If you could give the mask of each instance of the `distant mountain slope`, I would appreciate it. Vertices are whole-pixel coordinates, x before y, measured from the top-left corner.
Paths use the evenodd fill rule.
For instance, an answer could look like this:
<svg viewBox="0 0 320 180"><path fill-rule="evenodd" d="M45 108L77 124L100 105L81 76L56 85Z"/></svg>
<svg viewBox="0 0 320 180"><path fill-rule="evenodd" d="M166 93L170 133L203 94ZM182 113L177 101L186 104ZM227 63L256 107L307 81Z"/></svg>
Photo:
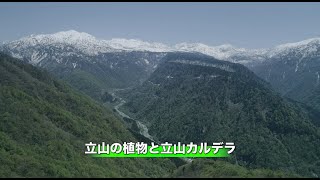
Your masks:
<svg viewBox="0 0 320 180"><path fill-rule="evenodd" d="M175 142L179 141L186 142L209 142L216 141L221 142L234 141L237 146L234 156L239 164L251 167L266 167L275 169L292 170L301 174L310 176L314 173L319 175L320 159L320 149L315 145L320 143L320 130L312 124L310 118L294 104L287 102L276 93L272 91L268 84L243 66L238 64L217 60L211 57L199 54L181 53L169 53L148 80L138 87L124 94L128 100L123 108L133 116L146 124L149 128L149 133L161 141Z"/></svg>
<svg viewBox="0 0 320 180"><path fill-rule="evenodd" d="M96 103L88 97L74 91L64 84L50 77L49 74L30 65L21 62L6 55L0 54L0 150L0 177L161 177L167 174L176 167L169 160L163 159L95 159L84 154L85 148L85 143L89 143L90 141L99 143L105 141L106 143L136 141L132 134L127 130L119 119L114 115L112 111Z"/></svg>
<svg viewBox="0 0 320 180"><path fill-rule="evenodd" d="M44 68L57 77L67 81L74 87L99 101L105 92L113 88L126 88L138 84L147 78L156 67L159 60L166 54L159 51L154 50L161 47L156 45L151 50L156 52L144 51L134 51L140 48L129 48L138 44L143 47L149 44L133 40L126 40L125 43L128 48L124 48L120 45L123 40L115 39L111 41L99 40L92 36L86 33L82 33L71 30L72 31L61 32L53 34L41 35L34 35L4 44L0 47L0 51L22 60L36 66Z"/></svg>
<svg viewBox="0 0 320 180"><path fill-rule="evenodd" d="M264 62L255 64L251 69L258 75L263 78L267 81L271 83L275 89L283 95L298 101L303 102L320 110L320 102L318 97L320 96L320 73L320 40L318 39L311 40L285 45L278 47L282 49L286 47L286 51L269 58Z"/></svg>
<svg viewBox="0 0 320 180"><path fill-rule="evenodd" d="M106 91L113 88L126 88L138 84L149 76L151 72L155 69L159 61L164 55L163 53L141 52L108 52L96 55L89 55L83 52L72 45L66 44L32 44L28 46L20 45L12 45L3 47L3 52L18 57L24 61L39 67L44 68L55 76L68 82L75 88L84 92L88 95L100 102L102 94Z"/></svg>
<svg viewBox="0 0 320 180"><path fill-rule="evenodd" d="M313 106L314 103L309 103L311 99L320 96L316 93L318 90L320 66L319 59L320 38L313 38L298 42L284 44L270 48L264 49L252 49L240 48L227 44L216 46L211 46L200 43L181 43L174 45L170 45L154 42L150 42L134 39L119 39L104 40L98 39L87 33L72 30L49 34L41 34L28 36L15 41L7 42L0 46L0 50L34 65L45 68L49 71L70 83L76 88L84 92L99 101L103 93L109 89L116 88L125 88L136 85L145 80L155 69L163 56L169 52L197 52L212 56L218 59L243 64L262 78L271 83L272 87L282 94L288 97ZM316 104L320 103L318 100Z"/></svg>

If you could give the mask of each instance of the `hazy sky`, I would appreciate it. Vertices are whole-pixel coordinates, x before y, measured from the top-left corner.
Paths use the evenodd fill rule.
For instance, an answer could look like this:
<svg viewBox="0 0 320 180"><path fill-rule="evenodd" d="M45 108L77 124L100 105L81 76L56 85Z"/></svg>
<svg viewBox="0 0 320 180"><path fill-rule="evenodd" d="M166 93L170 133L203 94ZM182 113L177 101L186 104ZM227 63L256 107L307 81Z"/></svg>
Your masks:
<svg viewBox="0 0 320 180"><path fill-rule="evenodd" d="M210 45L232 44L238 47L255 48L264 48L288 42L293 42L315 37L320 37L320 3L216 3L102 3L28 3L14 2L16 3L0 3L0 41L5 41L17 39L30 34L49 33L73 29L82 32L86 32L95 36L100 39L123 38L132 38L150 41L154 41L172 44L183 42L201 42Z"/></svg>

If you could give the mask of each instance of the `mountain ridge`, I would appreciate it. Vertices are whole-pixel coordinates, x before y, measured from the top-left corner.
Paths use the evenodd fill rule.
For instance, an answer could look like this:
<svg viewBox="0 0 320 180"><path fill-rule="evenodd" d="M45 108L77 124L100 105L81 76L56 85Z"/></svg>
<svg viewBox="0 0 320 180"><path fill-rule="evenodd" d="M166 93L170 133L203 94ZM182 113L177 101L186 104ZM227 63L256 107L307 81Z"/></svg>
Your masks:
<svg viewBox="0 0 320 180"><path fill-rule="evenodd" d="M247 67L257 75L271 84L275 90L288 97L301 102L308 103L309 99L313 99L314 95L320 92L317 88L320 82L320 72L318 60L320 56L320 38L316 37L293 43L287 43L270 48L264 49L252 49L238 48L228 44L217 46L209 46L202 43L182 43L171 45L155 42L149 42L136 39L130 39L116 38L109 40L99 39L87 33L72 30L49 34L31 35L14 41L8 42L0 46L0 51L22 60L36 66L43 67L54 74L65 74L69 82L74 85L79 89L89 88L94 91L94 95L87 93L98 100L105 89L116 88L125 88L139 83L146 79L156 68L161 61L162 57L168 53L177 52L182 52L201 53L215 58L221 60L241 64ZM85 83L80 87L76 82L84 77L84 81L96 82L95 84ZM87 79L88 76L83 75L88 73L92 78Z"/></svg>
<svg viewBox="0 0 320 180"><path fill-rule="evenodd" d="M88 55L97 55L101 53L125 51L139 51L162 52L173 52L177 51L188 52L198 52L212 56L218 59L232 61L232 62L237 61L236 58L242 57L243 60L238 61L243 64L250 63L254 61L264 60L276 56L280 56L288 53L293 49L297 49L304 54L312 53L312 46L319 45L320 41L319 37L303 40L298 42L281 44L270 48L251 49L245 48L239 48L229 44L225 44L216 46L212 46L201 43L178 43L174 45L170 45L158 42L150 42L137 39L113 38L109 40L98 39L92 35L84 32L80 32L73 30L63 31L51 34L42 34L34 35L34 34L9 42L3 43L3 47L11 49L23 49L31 46L42 45L56 45L58 46L64 44L74 46L75 48ZM20 56L13 52L13 56L19 57Z"/></svg>

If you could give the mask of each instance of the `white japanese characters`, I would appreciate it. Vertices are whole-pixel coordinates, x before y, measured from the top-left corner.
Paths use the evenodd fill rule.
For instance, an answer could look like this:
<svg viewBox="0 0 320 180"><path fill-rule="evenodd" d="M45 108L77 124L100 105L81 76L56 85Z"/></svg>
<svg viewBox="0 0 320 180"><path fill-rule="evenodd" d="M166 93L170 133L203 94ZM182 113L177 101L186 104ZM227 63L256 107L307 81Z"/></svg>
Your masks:
<svg viewBox="0 0 320 180"><path fill-rule="evenodd" d="M135 142L124 142L123 144L117 143L113 143L110 145L103 142L100 144L96 144L92 142L88 142L90 143L85 144L86 148L85 154L119 154L123 153L124 155L135 154L144 154L142 155L151 154L171 154L175 155L182 154L184 155L189 154L207 154L211 153L216 154L218 153L220 149L229 149L226 153L231 154L235 150L235 146L233 142L227 142L225 143L221 142L209 144L205 142L206 143L194 144L192 141L188 144L183 144L180 142L174 144L166 142L161 144L156 144L152 141L150 146L146 143L142 142L133 143Z"/></svg>

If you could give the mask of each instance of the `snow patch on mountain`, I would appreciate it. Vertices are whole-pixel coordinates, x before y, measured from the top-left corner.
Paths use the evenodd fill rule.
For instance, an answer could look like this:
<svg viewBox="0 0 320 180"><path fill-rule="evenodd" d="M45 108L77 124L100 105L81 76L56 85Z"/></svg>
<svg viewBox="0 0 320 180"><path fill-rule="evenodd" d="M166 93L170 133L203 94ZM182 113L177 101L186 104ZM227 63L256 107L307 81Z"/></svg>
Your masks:
<svg viewBox="0 0 320 180"><path fill-rule="evenodd" d="M43 59L47 57L47 54L46 53L42 54L40 52L36 51L34 51L31 56L31 60L30 63L34 65L35 65L42 61Z"/></svg>
<svg viewBox="0 0 320 180"><path fill-rule="evenodd" d="M114 38L116 39L106 40L102 40L102 43L106 46L108 46L112 48L113 49L117 50L134 51L142 51L161 52L168 52L173 50L168 46L164 44L155 42L156 43L150 43L135 39L126 39Z"/></svg>
<svg viewBox="0 0 320 180"><path fill-rule="evenodd" d="M218 68L225 71L231 72L235 72L235 70L229 66L228 65L212 63L208 63L200 61L190 60L180 59L176 59L178 60L170 60L169 62L185 64L201 66L211 67Z"/></svg>
<svg viewBox="0 0 320 180"><path fill-rule="evenodd" d="M198 43L194 43L190 44L186 43L181 43L176 45L175 44L175 49L181 51L194 52L198 52L209 55L215 57L219 59L226 59L236 52L246 51L244 50L246 49L237 49L230 45L225 45L212 47L204 44Z"/></svg>

